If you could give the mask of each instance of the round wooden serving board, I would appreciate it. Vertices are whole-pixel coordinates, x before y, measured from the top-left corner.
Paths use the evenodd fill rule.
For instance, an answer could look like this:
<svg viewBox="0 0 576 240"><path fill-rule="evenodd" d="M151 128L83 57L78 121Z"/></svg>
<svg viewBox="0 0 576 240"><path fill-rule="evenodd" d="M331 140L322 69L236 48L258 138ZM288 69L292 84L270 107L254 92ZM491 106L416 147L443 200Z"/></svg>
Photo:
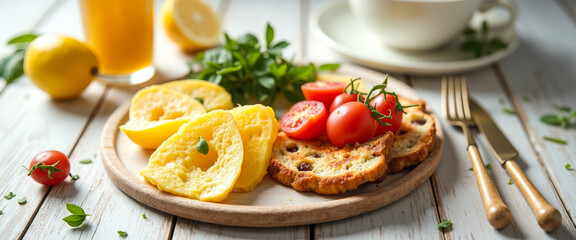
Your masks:
<svg viewBox="0 0 576 240"><path fill-rule="evenodd" d="M133 143L119 130L119 126L125 123L128 118L129 102L117 109L109 118L102 133L101 148L103 164L108 174L116 185L129 196L146 205L177 216L204 222L236 226L269 227L299 225L326 222L346 218L377 209L398 200L413 191L431 176L437 167L441 158L444 141L441 125L436 123L437 134L435 147L426 160L414 168L398 174L389 175L384 182L378 184L368 183L361 186L356 190L342 194L329 196L312 193L302 193L278 183L268 176L250 193L231 193L225 201L218 203L200 201L174 195L161 191L143 179L138 173L146 164L153 151L143 149ZM337 73L361 78L369 86L383 81L385 77L383 74L352 65L345 64L341 66ZM389 88L408 98L419 99L417 93L406 84L389 77Z"/></svg>

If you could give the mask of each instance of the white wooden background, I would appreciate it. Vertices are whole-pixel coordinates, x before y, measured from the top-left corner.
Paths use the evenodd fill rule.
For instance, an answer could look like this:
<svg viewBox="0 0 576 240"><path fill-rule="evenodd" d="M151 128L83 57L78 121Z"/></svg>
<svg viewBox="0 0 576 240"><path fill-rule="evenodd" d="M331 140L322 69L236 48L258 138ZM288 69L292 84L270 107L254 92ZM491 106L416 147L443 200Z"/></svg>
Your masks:
<svg viewBox="0 0 576 240"><path fill-rule="evenodd" d="M103 125L113 110L131 97L136 89L112 88L94 82L81 98L67 102L53 102L25 77L7 86L0 85L0 196L12 191L18 196L10 201L0 197L0 239L116 239L118 230L126 231L130 239L351 239L553 239L576 239L576 171L564 169L567 162L576 168L576 128L566 129L544 125L539 119L543 114L554 112L553 104L576 107L576 0L558 0L550 1L524 0L516 2L520 13L516 28L521 44L512 55L487 68L465 74L469 81L472 95L485 107L492 110L491 115L521 153L519 161L528 177L563 217L563 227L552 233L546 233L539 228L530 209L515 186L507 184L509 178L489 151L484 138L478 134L480 149L485 161L493 166L489 171L505 202L509 205L513 215L513 224L501 230L495 230L487 222L465 148L462 133L443 121L439 122L445 130L445 147L442 160L435 174L415 191L398 201L375 211L338 221L312 225L277 228L243 228L209 224L176 217L139 204L116 188L104 171L99 154L99 140ZM292 43L286 54L313 61L347 62L312 36L307 24L310 13L322 1L242 0L209 2L221 15L225 29L232 37L249 32L262 36L267 21L275 27L278 39L284 39ZM15 35L31 31L39 33L63 33L83 39L78 3L74 0L0 0L0 56L5 56L10 50L4 43ZM68 181L53 187L43 187L27 178L23 168L36 153L48 149L57 149L69 155L73 173L82 177L74 183ZM162 80L174 79L186 72L185 60L190 57L180 53L166 38L157 24L155 63L162 71ZM407 75L392 75L412 85L437 113L440 108L440 76L418 77ZM85 225L77 229L71 228L60 219L68 215L65 203L81 205L90 215ZM443 234L436 226L442 217L454 223L452 230ZM544 135L568 140L566 146L543 140ZM515 109L519 114L512 115L502 112L503 107ZM78 164L79 159L92 158L93 164ZM19 206L15 200L25 196L28 202ZM163 1L157 1L158 8Z"/></svg>

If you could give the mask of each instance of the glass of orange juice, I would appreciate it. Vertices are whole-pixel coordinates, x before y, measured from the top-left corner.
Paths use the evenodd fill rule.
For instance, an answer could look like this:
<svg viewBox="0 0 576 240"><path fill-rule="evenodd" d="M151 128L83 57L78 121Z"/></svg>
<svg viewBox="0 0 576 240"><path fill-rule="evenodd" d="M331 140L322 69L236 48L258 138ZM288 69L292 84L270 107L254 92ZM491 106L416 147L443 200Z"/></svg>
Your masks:
<svg viewBox="0 0 576 240"><path fill-rule="evenodd" d="M80 0L80 5L83 21L86 40L96 53L99 61L99 79L107 83L132 85L148 81L154 77L156 71L152 64L153 60L153 26L154 0Z"/></svg>

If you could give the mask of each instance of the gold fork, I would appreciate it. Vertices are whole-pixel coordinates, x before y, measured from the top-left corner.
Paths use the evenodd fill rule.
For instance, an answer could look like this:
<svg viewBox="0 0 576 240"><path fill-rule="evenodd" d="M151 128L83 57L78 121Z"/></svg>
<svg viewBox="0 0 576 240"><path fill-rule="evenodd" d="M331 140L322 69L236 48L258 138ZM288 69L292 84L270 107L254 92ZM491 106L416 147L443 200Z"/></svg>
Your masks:
<svg viewBox="0 0 576 240"><path fill-rule="evenodd" d="M466 138L467 144L467 150L472 163L474 172L488 221L492 226L498 229L506 227L510 224L512 217L510 210L503 202L485 167L475 141L469 127L475 126L470 109L466 79L463 77L445 76L442 80L442 111L444 116L448 121L452 125L460 126Z"/></svg>

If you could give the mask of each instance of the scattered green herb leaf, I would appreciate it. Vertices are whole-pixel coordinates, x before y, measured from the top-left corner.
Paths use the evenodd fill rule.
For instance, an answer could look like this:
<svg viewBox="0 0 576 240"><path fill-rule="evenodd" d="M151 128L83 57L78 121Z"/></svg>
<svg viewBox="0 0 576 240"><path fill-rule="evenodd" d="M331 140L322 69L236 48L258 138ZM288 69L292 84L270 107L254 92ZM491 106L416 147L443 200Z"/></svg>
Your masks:
<svg viewBox="0 0 576 240"><path fill-rule="evenodd" d="M487 169L491 169L491 164L489 163L490 164L486 164L485 167Z"/></svg>
<svg viewBox="0 0 576 240"><path fill-rule="evenodd" d="M509 108L504 108L502 109L504 113L511 114L517 114L517 113L516 111Z"/></svg>
<svg viewBox="0 0 576 240"><path fill-rule="evenodd" d="M74 175L71 173L69 173L69 177L70 176L72 181L75 181L79 179L81 177L78 175Z"/></svg>
<svg viewBox="0 0 576 240"><path fill-rule="evenodd" d="M549 125L560 126L566 128L571 127L575 127L576 125L576 121L571 121L576 118L576 111L571 112L569 115L565 115L565 111L559 110L561 111L556 114L547 114L542 116L540 120L544 123Z"/></svg>
<svg viewBox="0 0 576 240"><path fill-rule="evenodd" d="M0 215L4 214L3 213L2 209L1 211L0 209Z"/></svg>
<svg viewBox="0 0 576 240"><path fill-rule="evenodd" d="M8 41L8 45L12 45L16 48L13 53L5 57L0 60L0 78L4 78L4 79L8 85L24 74L23 65L24 61L24 57L26 49L29 43L35 39L39 35L31 34L26 34L15 37Z"/></svg>
<svg viewBox="0 0 576 240"><path fill-rule="evenodd" d="M444 231L444 230L448 230L452 225L452 222L448 221L450 220L445 219L441 219L441 221L438 225L438 229L440 229Z"/></svg>
<svg viewBox="0 0 576 240"><path fill-rule="evenodd" d="M555 104L554 103L554 108L559 111L565 112L569 112L568 113L572 111L570 107L568 106L562 106Z"/></svg>
<svg viewBox="0 0 576 240"><path fill-rule="evenodd" d="M301 65L294 64L291 60L286 60L282 55L282 51L290 44L285 41L274 41L275 34L272 26L267 23L265 34L265 42L263 46L255 35L249 33L234 39L224 32L225 43L223 47L206 50L198 54L195 60L189 63L190 69L189 78L202 79L222 86L232 95L232 99L235 104L246 104L248 98L253 98L262 103L269 105L273 103L278 93L282 93L288 101L296 102L304 99L300 88L302 84L316 80L317 72L324 70L333 70L338 68L339 64L327 64L317 67L313 64Z"/></svg>
<svg viewBox="0 0 576 240"><path fill-rule="evenodd" d="M60 172L61 170L55 167L60 162L58 161L52 165L45 165L44 162L39 162L34 165L31 169L27 169L24 165L24 168L28 170L28 174L26 175L30 176L34 170L39 169L47 173L49 179L52 179L51 174L55 172Z"/></svg>
<svg viewBox="0 0 576 240"><path fill-rule="evenodd" d="M13 192L9 192L8 194L4 196L5 199L10 200L16 196Z"/></svg>
<svg viewBox="0 0 576 240"><path fill-rule="evenodd" d="M473 171L473 168L471 167L470 166L469 171Z"/></svg>
<svg viewBox="0 0 576 240"><path fill-rule="evenodd" d="M118 231L116 232L120 235L119 236L124 238L128 236L127 232L123 231Z"/></svg>
<svg viewBox="0 0 576 240"><path fill-rule="evenodd" d="M513 184L513 180L511 179L509 179L508 184L511 185Z"/></svg>
<svg viewBox="0 0 576 240"><path fill-rule="evenodd" d="M68 211L73 214L62 219L70 226L73 227L77 227L81 225L85 220L86 217L91 215L85 213L83 209L80 207L76 205L72 204L66 204Z"/></svg>
<svg viewBox="0 0 576 240"><path fill-rule="evenodd" d="M147 215L146 214L142 214L142 217L143 219L147 219Z"/></svg>
<svg viewBox="0 0 576 240"><path fill-rule="evenodd" d="M546 140L560 144L566 145L567 143L567 141L560 139L546 136L542 137Z"/></svg>
<svg viewBox="0 0 576 240"><path fill-rule="evenodd" d="M475 57L479 58L479 57L488 55L500 50L505 49L508 45L501 39L496 37L494 38L488 38L489 27L487 22L483 20L481 28L479 33L477 33L477 30L470 28L465 29L463 33L465 37L464 42L460 46L460 50L466 52L470 52L474 53Z"/></svg>
<svg viewBox="0 0 576 240"><path fill-rule="evenodd" d="M567 170L574 170L571 168L571 164L566 164L565 167Z"/></svg>
<svg viewBox="0 0 576 240"><path fill-rule="evenodd" d="M530 102L531 100L528 96L524 95L523 97L523 101L526 102Z"/></svg>
<svg viewBox="0 0 576 240"><path fill-rule="evenodd" d="M200 153L205 155L208 154L209 150L209 147L207 141L202 138L202 136L199 136L199 138L198 142L196 146L197 151Z"/></svg>
<svg viewBox="0 0 576 240"><path fill-rule="evenodd" d="M93 162L91 159L82 159L84 160L80 160L79 163L84 164L89 164Z"/></svg>
<svg viewBox="0 0 576 240"><path fill-rule="evenodd" d="M19 205L23 205L27 203L26 197L22 197L24 198L18 199L18 203Z"/></svg>

